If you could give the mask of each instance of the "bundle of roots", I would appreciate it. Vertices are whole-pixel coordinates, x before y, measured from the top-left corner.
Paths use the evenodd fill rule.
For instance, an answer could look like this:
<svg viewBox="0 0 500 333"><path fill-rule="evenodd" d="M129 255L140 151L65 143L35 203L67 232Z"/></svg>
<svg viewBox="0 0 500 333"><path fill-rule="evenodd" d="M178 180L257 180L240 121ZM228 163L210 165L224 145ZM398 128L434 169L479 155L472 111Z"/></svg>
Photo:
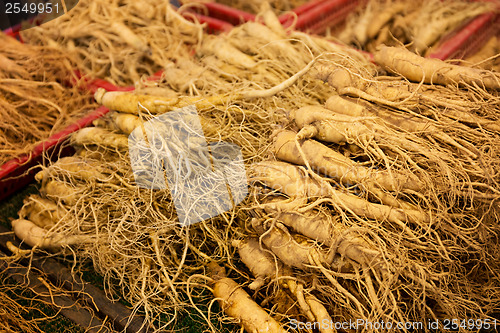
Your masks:
<svg viewBox="0 0 500 333"><path fill-rule="evenodd" d="M0 40L4 46L0 52L0 116L2 120L0 127L0 164L20 155L29 153L35 145L46 139L52 134L79 118L94 106L90 95L82 92L76 87L68 87L72 75L75 62L67 55L54 48L25 45L10 37L2 34Z"/></svg>
<svg viewBox="0 0 500 333"><path fill-rule="evenodd" d="M297 321L319 323L316 327L323 332L335 331L330 323L362 321L357 331L374 332L381 328L365 323L422 323L418 328L401 325L398 329L430 331L427 321L457 316L491 319L499 305L500 299L491 293L499 288L498 263L498 208L494 203L499 199L497 146L499 138L496 126L498 107L495 73L470 69L410 56L411 52L387 48L374 58L388 70L406 77L368 77L339 66L321 68L318 74L343 96L333 95L323 107L311 106L289 111L289 128L275 132L269 160L251 165L250 177L257 185L253 191L254 204L239 239L232 241L255 280L247 287L255 290L264 303L281 303L279 291L285 291L294 301L283 313L288 314L280 322L288 328L297 328ZM457 101L471 106L468 114L450 103ZM241 323L251 332L245 313L238 313ZM432 73L443 86L422 84L428 80L432 84ZM232 311L231 299L223 303ZM479 80L473 75L485 75L486 80ZM421 80L419 85L407 80ZM412 67L418 68L419 78Z"/></svg>
<svg viewBox="0 0 500 333"><path fill-rule="evenodd" d="M61 159L43 170L37 177L41 184L41 194L27 198L18 220L12 222L15 233L27 244L37 249L60 252L73 251L80 262L90 259L96 270L104 276L109 297L118 292L160 330L170 326L189 302L187 298L195 298L194 286L199 286L190 277L204 275L205 264L231 258L235 250L230 244L235 226L246 219L246 213L240 209L245 202L215 217L188 227L181 227L172 189L139 186L131 164L128 136L133 132L145 136L145 142L151 139L145 131L159 116L182 107L192 106L196 108L203 134L202 141L211 144L223 142L235 144L240 147L243 159L248 164L261 160L275 124L286 122L287 111L309 104L325 103L331 89L309 72L321 56L322 62L334 60L349 68L363 62L371 75L374 68L363 56L344 47L299 33L290 38L281 27L276 29L277 16L268 11L265 25L253 22L238 28L228 35L213 36L203 35L195 57L176 55L176 61L166 65L159 81L137 80L135 93L115 92L100 90L95 94L95 100L113 110L108 116L95 122L95 127L80 130L72 136L72 142L79 151L77 155ZM179 137L177 141L150 143L155 147L196 144L200 138ZM177 181L177 187L196 190L195 178L188 177ZM191 175L197 173L203 155L192 153ZM86 52L83 45L75 45L75 52ZM172 133L159 125L158 133ZM130 4L119 8L124 11L133 10ZM134 163L148 163L147 157ZM211 196L221 189L214 187ZM152 64L146 72L154 72ZM197 201L204 200L202 192ZM189 37L181 42L189 44ZM216 206L216 202L206 205ZM198 209L194 206L185 209Z"/></svg>
<svg viewBox="0 0 500 333"><path fill-rule="evenodd" d="M186 44L197 44L202 37L203 26L198 23L192 23L182 18L168 2L154 0L142 1L140 4L134 1L123 1L80 1L77 6L68 13L43 25L22 32L22 37L32 44L47 45L56 47L76 58L86 74L105 79L117 85L130 85L137 81L144 75L148 76L166 67L178 58L182 58L191 51Z"/></svg>
<svg viewBox="0 0 500 333"><path fill-rule="evenodd" d="M484 13L494 11L494 7L491 3L485 2L453 1L428 1L424 2L392 0L372 0L347 18L346 26L338 35L339 39L346 43L371 52L375 51L377 46L382 45L392 46L407 45L409 49L419 54L424 55L437 46L442 38L462 27L464 23Z"/></svg>
<svg viewBox="0 0 500 333"><path fill-rule="evenodd" d="M285 32L270 9L261 14L264 24L249 22L226 35L197 37L190 42L200 42L193 57L176 56L175 63L143 63L145 75L154 72L159 64L165 69L158 83L132 75L125 63L104 61L107 68L116 82L136 83L136 93L97 91L95 99L114 111L94 125L72 135L72 142L79 152L44 168L36 177L41 183L41 194L29 197L13 226L16 235L34 248L61 253L75 253L79 262L89 258L104 277L110 298L117 291L158 330L170 328L180 311L203 300L209 304L208 313L198 309L212 331L211 306L217 300L225 313L250 332L281 332L299 322L329 323L318 327L321 332L335 332L334 323L362 319L366 322L424 322L447 318L490 318L500 302L493 292L498 290L497 206L500 190L498 183L498 77L493 73L437 62L426 63L410 51L383 49L374 58L389 72L405 76L377 76L377 68L359 53L306 34ZM179 224L178 189L206 204L206 211L222 203L208 200L227 187L212 186L210 194L196 192L198 186L208 186L197 177L206 161L215 168L221 156L205 157L199 146L228 142L239 146L250 175L250 197L225 212L184 228ZM171 148L174 156L181 150L187 151L188 160L163 160L149 187L139 186L137 168L147 170L151 155L131 161L131 139L140 136L150 151ZM203 135L189 125L191 120L168 125L155 120L179 108L195 106ZM95 14L141 10L142 6L96 3ZM168 168L186 171L186 176L169 183ZM83 55L87 46L82 38L73 51ZM195 34L183 39L171 31L179 45L186 45ZM131 25L149 31L139 20L126 19ZM188 127L171 139L175 126ZM363 326L358 331L376 331L378 327ZM207 300L205 287L213 293L215 299ZM199 211L195 202L184 211ZM95 42L106 44L103 34ZM62 46L74 39L60 39ZM145 40L151 48L156 42ZM130 54L144 54L134 49Z"/></svg>

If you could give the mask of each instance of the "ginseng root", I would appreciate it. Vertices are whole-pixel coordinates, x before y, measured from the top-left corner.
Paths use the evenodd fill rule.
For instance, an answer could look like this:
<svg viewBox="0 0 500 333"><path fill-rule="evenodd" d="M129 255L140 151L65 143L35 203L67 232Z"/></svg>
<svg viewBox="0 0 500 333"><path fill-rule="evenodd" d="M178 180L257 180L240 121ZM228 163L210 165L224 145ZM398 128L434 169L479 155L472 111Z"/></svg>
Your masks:
<svg viewBox="0 0 500 333"><path fill-rule="evenodd" d="M12 221L12 225L14 232L18 238L20 238L23 242L32 247L37 247L47 249L55 248L72 245L82 244L96 241L95 238L87 235L66 235L50 232L25 219L17 219Z"/></svg>
<svg viewBox="0 0 500 333"><path fill-rule="evenodd" d="M386 69L395 73L403 76L411 81L445 85L453 85L457 84L464 85L476 85L490 89L500 90L500 75L494 72L450 64L438 59L424 58L409 51L403 48L381 46L379 50L374 55L376 62Z"/></svg>
<svg viewBox="0 0 500 333"><path fill-rule="evenodd" d="M241 287L240 285L230 278L227 277L223 268L213 262L208 265L210 277L214 280L213 293L214 297L218 299L222 309L229 316L238 320L243 327L247 332L264 333L286 333L287 331L281 327L281 325L254 301L251 298Z"/></svg>
<svg viewBox="0 0 500 333"><path fill-rule="evenodd" d="M274 153L278 159L300 165L306 165L304 158L315 171L346 183L352 183L367 184L369 188L372 182L384 189L391 191L400 191L405 189L409 189L415 191L421 191L424 187L415 176L400 174L394 171L390 173L386 171L376 171L360 165L341 154L314 140L305 140L299 143L296 139L296 133L289 131L282 131L276 136L274 144ZM328 127L324 126L317 132L320 132L319 137L322 138L329 136L321 130ZM330 131L335 131L333 123ZM299 151L299 146L302 151Z"/></svg>

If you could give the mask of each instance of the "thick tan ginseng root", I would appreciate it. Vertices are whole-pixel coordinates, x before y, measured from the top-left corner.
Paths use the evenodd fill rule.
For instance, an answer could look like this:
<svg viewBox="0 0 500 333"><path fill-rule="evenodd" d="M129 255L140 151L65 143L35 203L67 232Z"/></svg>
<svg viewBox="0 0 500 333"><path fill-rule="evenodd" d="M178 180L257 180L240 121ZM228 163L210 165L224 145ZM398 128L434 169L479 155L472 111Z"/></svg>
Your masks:
<svg viewBox="0 0 500 333"><path fill-rule="evenodd" d="M420 183L416 177L410 174L406 175L401 174L394 171L390 173L386 171L376 171L358 164L350 159L317 141L313 140L304 140L300 143L296 138L296 134L291 131L282 131L276 136L273 148L274 153L278 159L300 165L305 165L304 157L311 167L315 171L346 183L354 183L367 184L369 188L373 183L384 189L391 191L400 191L405 189L409 189L415 191L421 191L425 185ZM329 135L322 133L318 130L320 138ZM336 131L333 123L331 130ZM301 153L296 145L299 145L302 151Z"/></svg>
<svg viewBox="0 0 500 333"><path fill-rule="evenodd" d="M419 118L408 114L399 114L380 108L375 107L369 108L366 107L361 104L342 97L338 95L332 95L325 103L325 108L326 108L337 113L355 117L372 117L376 116L382 118L387 123L399 129L412 133L435 132L440 130L428 119Z"/></svg>
<svg viewBox="0 0 500 333"><path fill-rule="evenodd" d="M238 96L224 95L218 95L203 97L197 96L179 97L169 98L161 96L141 95L129 92L117 91L109 91L99 88L94 97L99 104L103 105L112 110L133 114L137 114L141 109L154 114L159 114L187 106L193 105L199 110L204 110L212 108L215 106L230 102L233 99L238 99Z"/></svg>
<svg viewBox="0 0 500 333"><path fill-rule="evenodd" d="M66 215L67 211L62 206L57 204L51 200L41 197L37 195L32 195L24 200L24 204L19 213L19 217L23 219L27 219L35 224L39 227L44 228L49 228L53 226L58 221Z"/></svg>
<svg viewBox="0 0 500 333"><path fill-rule="evenodd" d="M83 190L79 187L75 187L65 182L57 180L50 180L43 184L42 188L40 189L40 193L50 199L57 201L61 200L65 204L70 206L75 204L78 200L82 194Z"/></svg>
<svg viewBox="0 0 500 333"><path fill-rule="evenodd" d="M276 278L282 270L282 263L274 258L271 254L266 252L261 249L258 239L249 236L246 240L232 240L232 246L237 247L241 259L254 275L255 279L249 286L250 289L255 290L263 286L266 278Z"/></svg>
<svg viewBox="0 0 500 333"><path fill-rule="evenodd" d="M414 22L412 43L411 48L415 53L422 54L431 46L436 44L439 39L449 33L455 28L475 17L486 12L494 10L489 3L480 1L476 2L458 1L426 1L422 8L419 12L419 16L415 17Z"/></svg>
<svg viewBox="0 0 500 333"><path fill-rule="evenodd" d="M439 126L433 121L429 119L413 116L409 114L404 114L393 112L386 110L381 107L375 107L367 108L360 104L337 95L333 95L325 103L326 108L337 113L358 117L380 117L388 125L409 133L413 133L426 136L433 137L443 142L455 147L471 156L476 157L475 153L470 151L470 147L466 148L449 135ZM405 140L407 149L422 153L421 147L414 145L408 146L409 141ZM423 155L429 157L429 152ZM392 138L397 141L399 138Z"/></svg>
<svg viewBox="0 0 500 333"><path fill-rule="evenodd" d="M490 71L471 68L450 64L438 59L434 59L424 58L409 51L403 48L381 46L378 51L374 54L375 61L384 68L394 73L399 74L412 81L446 85L453 85L457 84L464 85L472 85L476 84L487 89L493 89L500 90L500 74Z"/></svg>
<svg viewBox="0 0 500 333"><path fill-rule="evenodd" d="M87 235L65 235L48 231L25 219L16 219L11 222L15 235L25 243L30 246L48 249L87 243L95 241L95 238Z"/></svg>
<svg viewBox="0 0 500 333"><path fill-rule="evenodd" d="M123 23L118 21L113 21L110 26L111 30L119 36L124 41L135 49L144 53L151 54L152 52L149 46L142 39Z"/></svg>
<svg viewBox="0 0 500 333"><path fill-rule="evenodd" d="M143 122L139 117L132 114L116 112L113 112L111 115L112 120L118 129L125 134L129 135L135 128L143 126L146 121ZM221 132L220 128L211 120L201 114L199 117L202 128L205 136L210 137L218 137Z"/></svg>
<svg viewBox="0 0 500 333"><path fill-rule="evenodd" d="M102 128L96 127L87 127L89 128L84 128L78 131L71 136L71 140L73 144L82 145L94 145L113 149L126 150L128 149L128 140L127 136L120 134L114 133L108 130Z"/></svg>
<svg viewBox="0 0 500 333"><path fill-rule="evenodd" d="M366 34L368 38L373 39L389 21L391 21L396 14L403 11L407 8L407 4L403 3L392 3L386 7L380 12L374 14L366 29Z"/></svg>
<svg viewBox="0 0 500 333"><path fill-rule="evenodd" d="M132 133L135 128L142 126L143 122L139 117L132 114L116 112L113 112L111 116L113 121L118 129L125 134L130 135L128 134Z"/></svg>
<svg viewBox="0 0 500 333"><path fill-rule="evenodd" d="M446 121L446 118L453 119L448 124L464 128L468 126L457 124L455 120L469 124L478 125L492 131L500 132L500 126L498 122L473 113L471 109L477 106L472 100L465 100L458 90L454 90L451 96L441 93L440 89L446 89L446 87L421 85L396 78L392 78L389 80L384 80L373 78L365 78L344 68L335 68L331 70L326 70L319 75L320 78L336 89L339 95L345 95L363 99L367 101L400 109L404 111L411 111L412 108L419 112L423 112L432 117L434 108L439 107L439 115L442 121ZM476 70L471 68L456 66L460 69ZM437 59L427 59L421 58L428 62ZM497 82L500 84L500 75ZM419 108L414 107L419 104ZM410 52L413 56L417 56Z"/></svg>
<svg viewBox="0 0 500 333"><path fill-rule="evenodd" d="M240 51L235 47L231 45L231 43L220 36L206 36L202 44L202 47L200 51L204 54L214 55L218 58L223 61L241 68L248 69L252 69L256 67L257 63L252 57Z"/></svg>
<svg viewBox="0 0 500 333"><path fill-rule="evenodd" d="M276 218L276 220L282 223L296 232L329 247L336 245L336 251L342 256L350 259L362 265L366 264L370 266L379 261L381 254L371 246L363 239L352 232L338 220L334 220L331 214L314 210L302 214L297 212L290 211L284 212L267 207L265 209L267 213Z"/></svg>
<svg viewBox="0 0 500 333"><path fill-rule="evenodd" d="M267 186L276 190L293 198L298 198L305 197L310 199L319 198L327 198L341 209L344 209L358 216L373 219L377 221L386 221L394 223L406 230L409 234L413 235L406 225L406 222L410 222L427 227L431 219L428 214L419 210L401 209L370 202L353 194L341 192L335 189L327 182L313 179L298 167L284 162L274 161L267 161L254 164L250 167L251 179L254 181L259 181Z"/></svg>
<svg viewBox="0 0 500 333"><path fill-rule="evenodd" d="M290 112L289 116L301 129L298 135L299 139L314 137L322 141L336 143L342 145L348 143L370 149L373 155L385 160L385 154L381 152L379 148L385 151L401 152L403 150L421 155L434 160L438 158L430 153L429 149L417 135L427 133L468 153L473 156L475 155L438 128L424 121L418 122L415 117L393 116L388 112L382 111L370 114L368 110L360 106L352 108L353 114L364 114L363 116L346 114L346 107L358 105L338 97L342 102L336 105L330 104L328 109L320 106L306 106ZM417 190L415 187L423 188L423 184L415 178L411 181L411 188ZM408 124L403 123L408 119ZM403 133L399 127L403 127ZM408 155L404 154L406 160Z"/></svg>
<svg viewBox="0 0 500 333"><path fill-rule="evenodd" d="M139 105L141 105L150 112L154 114L164 112L170 110L178 103L179 99L178 97L168 98L161 96L145 95L141 95L129 92L113 91L107 91L102 88L99 88L94 95L96 102L107 107L111 110L135 114L137 114L139 110Z"/></svg>
<svg viewBox="0 0 500 333"><path fill-rule="evenodd" d="M301 269L306 269L307 265L312 264L310 257L314 257L318 258L323 262L329 265L333 264L334 265L339 263L338 261L334 262L332 257L330 262L327 262L328 259L325 253L321 251L312 243L305 241L299 243L288 231L282 224L277 223L266 230L259 219L252 219L252 227L261 237L262 242L287 266L294 267Z"/></svg>
<svg viewBox="0 0 500 333"><path fill-rule="evenodd" d="M213 262L208 265L210 277L214 280L213 291L214 297L219 300L220 306L227 315L238 320L242 326L247 332L254 333L285 333L287 332L281 325L256 303L240 285L230 278L227 277L223 268Z"/></svg>
<svg viewBox="0 0 500 333"><path fill-rule="evenodd" d="M257 238L251 237L244 240L233 240L232 245L237 247L242 261L250 270L256 278L249 286L250 289L255 290L263 285L266 278L276 278L280 277L280 285L289 290L294 295L295 299L299 299L299 305L303 314L307 316L311 321L323 322L323 320L330 322L331 318L324 306L311 294L303 295L302 289L302 285L293 279L286 277L292 275L290 268L283 265L279 259L275 259L271 254L263 250ZM334 333L331 329L321 327L319 332L326 333ZM303 298L304 302L301 301Z"/></svg>
<svg viewBox="0 0 500 333"><path fill-rule="evenodd" d="M104 180L110 177L105 174L106 170L102 164L97 163L93 163L90 161L77 156L67 156L59 159L51 165L35 175L35 179L39 182L49 179L51 174L56 173L69 175L74 178L90 181Z"/></svg>

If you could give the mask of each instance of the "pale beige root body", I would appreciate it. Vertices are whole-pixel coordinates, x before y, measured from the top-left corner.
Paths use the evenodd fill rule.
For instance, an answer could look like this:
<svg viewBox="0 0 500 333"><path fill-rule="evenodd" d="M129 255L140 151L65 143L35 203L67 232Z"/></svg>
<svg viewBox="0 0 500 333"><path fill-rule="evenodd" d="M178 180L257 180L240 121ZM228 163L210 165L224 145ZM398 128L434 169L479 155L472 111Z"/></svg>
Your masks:
<svg viewBox="0 0 500 333"><path fill-rule="evenodd" d="M62 181L56 180L50 180L43 184L42 188L40 189L40 193L51 199L55 201L61 200L64 204L69 205L73 205L78 201L82 194L82 190L67 183Z"/></svg>
<svg viewBox="0 0 500 333"><path fill-rule="evenodd" d="M32 195L24 200L23 206L19 212L19 217L22 219L26 219L34 223L39 227L47 229L51 227L55 224L61 219L68 213L66 209L60 205L56 204L54 201L41 197L37 195Z"/></svg>
<svg viewBox="0 0 500 333"><path fill-rule="evenodd" d="M282 269L282 263L278 261L269 253L262 250L259 243L258 239L249 236L247 239L241 240L233 240L232 245L238 248L238 252L242 261L250 270L256 279L248 287L253 290L260 288L265 284L265 279L270 278L276 278Z"/></svg>
<svg viewBox="0 0 500 333"><path fill-rule="evenodd" d="M366 29L366 34L368 38L373 39L388 22L393 19L396 14L405 10L407 6L405 3L393 3L389 6L386 6L382 12L378 12L374 15L372 17Z"/></svg>
<svg viewBox="0 0 500 333"><path fill-rule="evenodd" d="M233 46L228 41L224 39L220 36L206 36L202 45L201 52L208 54L214 54L215 56L223 61L241 68L250 69L256 67L257 63L252 57L242 52Z"/></svg>
<svg viewBox="0 0 500 333"><path fill-rule="evenodd" d="M116 126L119 130L125 134L130 135L128 134L132 133L135 128L142 126L143 122L139 117L132 114L117 112L112 112L111 117Z"/></svg>
<svg viewBox="0 0 500 333"><path fill-rule="evenodd" d="M238 96L222 95L216 95L204 97L200 96L170 97L147 95L142 95L130 92L116 91L109 91L99 88L94 97L99 104L103 105L112 110L133 114L137 114L141 111L144 113L160 114L169 111L191 105L193 105L199 110L205 110L229 102L233 98L238 100Z"/></svg>
<svg viewBox="0 0 500 333"><path fill-rule="evenodd" d="M313 210L305 213L291 212L289 211L285 212L266 207L265 209L267 213L276 218L276 220L282 223L296 232L329 247L336 245L336 251L342 256L350 259L362 265L366 264L370 266L381 260L381 253L368 244L365 240L356 234L356 232L350 232L349 228L343 225L341 221L324 212Z"/></svg>
<svg viewBox="0 0 500 333"><path fill-rule="evenodd" d="M223 268L214 263L209 263L209 274L213 281L213 294L215 298L219 300L220 306L227 315L239 321L240 325L249 333L286 333L287 331L261 307L257 304L239 284L230 278L227 277Z"/></svg>
<svg viewBox="0 0 500 333"><path fill-rule="evenodd" d="M250 169L252 180L262 182L267 186L276 190L293 198L305 197L310 199L319 198L328 198L340 208L346 210L359 216L381 221L386 221L398 224L406 229L405 222L412 222L425 226L430 222L430 218L428 214L419 210L400 209L389 206L373 203L350 193L345 193L335 189L331 185L324 181L314 180L298 167L284 162L271 161L253 164Z"/></svg>
<svg viewBox="0 0 500 333"><path fill-rule="evenodd" d="M84 128L78 131L71 136L71 140L73 144L80 145L95 145L115 149L124 150L128 150L128 140L127 136L120 134L114 133L111 131L102 128L96 127L87 127L89 128Z"/></svg>
<svg viewBox="0 0 500 333"><path fill-rule="evenodd" d="M331 265L335 266L335 269L349 269L343 263L336 260L334 260L334 257L328 258L326 254L318 248L315 244L304 239L299 240L295 239L300 237L293 237L281 223L277 223L273 225L268 229L266 230L259 219L252 219L252 228L259 234L262 241L285 265L302 269L306 269L308 265L315 264L309 259L312 257L317 258L322 262L329 266Z"/></svg>
<svg viewBox="0 0 500 333"><path fill-rule="evenodd" d="M455 1L435 1L425 1L417 16L414 20L412 30L412 43L410 47L414 52L424 55L426 50L437 43L441 37L445 37L447 33L451 33L456 28L461 26L470 19L494 9L487 2L477 1L479 2Z"/></svg>
<svg viewBox="0 0 500 333"><path fill-rule="evenodd" d="M263 286L265 278L272 279L279 278L278 282L283 287L288 289L295 299L304 299L305 303L298 301L302 313L307 316L310 320L320 322L324 320L330 322L331 318L323 304L312 294L305 294L302 292L303 286L292 278L286 278L293 275L290 268L283 265L281 261L270 254L268 249L264 249L257 238L251 237L244 240L233 240L232 244L237 247L242 261L250 270L256 278L249 286L250 289L254 290ZM332 333L334 330L322 327L319 332L326 333Z"/></svg>
<svg viewBox="0 0 500 333"><path fill-rule="evenodd" d="M142 39L123 23L118 21L112 22L110 27L114 33L120 36L122 40L137 50L141 52L147 53L151 53L151 50L147 44Z"/></svg>
<svg viewBox="0 0 500 333"><path fill-rule="evenodd" d="M58 159L57 161L35 175L35 180L39 182L49 179L51 174L58 173L65 174L77 179L88 180L86 181L104 180L110 177L105 174L106 170L102 164L89 161L77 156L69 156Z"/></svg>
<svg viewBox="0 0 500 333"><path fill-rule="evenodd" d="M107 107L111 110L135 114L140 110L140 105L148 111L152 113L159 113L168 110L178 102L178 97L168 98L162 96L144 95L146 94L140 95L129 92L113 91L107 91L101 88L99 88L94 95L96 102Z"/></svg>
<svg viewBox="0 0 500 333"><path fill-rule="evenodd" d="M116 112L111 113L111 117L118 130L127 135L133 132L133 130L137 128L142 126L148 120L142 121L140 117L132 114ZM204 133L206 137L218 137L221 133L221 129L214 124L212 120L200 114L199 118Z"/></svg>
<svg viewBox="0 0 500 333"><path fill-rule="evenodd" d="M31 247L37 247L47 249L56 248L64 246L81 244L95 241L94 237L83 235L66 235L48 231L25 219L16 219L11 222L14 232L18 238Z"/></svg>
<svg viewBox="0 0 500 333"><path fill-rule="evenodd" d="M355 117L372 117L376 116L382 118L385 123L392 125L398 128L411 133L439 132L440 130L435 126L431 120L423 118L418 118L409 114L404 114L406 115L396 113L376 107L368 108L364 106L360 103L349 100L338 95L332 95L325 103L325 108L326 108L337 113Z"/></svg>
<svg viewBox="0 0 500 333"><path fill-rule="evenodd" d="M387 78L363 77L344 68L337 67L323 71L319 77L337 90L338 94L361 98L367 101L400 109L407 112L419 112L432 117L437 108L441 122L454 126L466 126L462 124L456 124L456 119L460 122L482 127L489 130L500 132L500 126L497 121L489 119L474 113L473 109L478 109L478 104L473 100L474 96L469 95L466 100L463 93L456 89L443 93L446 87L413 83L393 77ZM453 65L448 65L438 59L425 59L403 49L413 57L417 57L421 60L457 67L459 72L465 70L477 72L481 70ZM500 89L500 76L490 71L490 82L497 82ZM423 64L414 66L413 70L418 70L423 78ZM395 61L401 60L402 66L413 66L408 60L395 59ZM487 100L481 104L487 106ZM391 48L399 52L399 48ZM432 69L427 73L434 73ZM482 82L478 86L483 87ZM482 80L477 76L476 79Z"/></svg>
<svg viewBox="0 0 500 333"><path fill-rule="evenodd" d="M273 151L278 159L300 165L306 165L303 156L311 167L315 171L346 183L353 183L366 184L369 188L373 183L384 189L391 191L400 191L406 189L417 191L422 191L423 185L413 176L400 174L394 171L390 173L386 171L376 171L358 164L350 159L317 141L313 140L296 140L296 133L289 131L282 131L276 137L273 147ZM335 125L335 121L333 118L326 126L313 122L308 125L313 124L318 130L317 139L325 139L331 132L335 137L344 136L341 132L336 130ZM328 128L328 134L321 129ZM297 144L301 147L302 152L299 152ZM344 127L345 123L339 126ZM328 139L324 141L332 141Z"/></svg>
<svg viewBox="0 0 500 333"><path fill-rule="evenodd" d="M423 117L417 117L410 114L393 112L382 107L378 107L373 105L369 108L365 107L359 103L349 100L338 95L333 95L325 103L326 108L337 113L358 117L377 117L383 120L382 125L392 127L405 132L431 137L457 148L462 151L472 156L477 157L470 149L464 146L455 139L445 132L446 125L437 123L436 121ZM391 137L391 139L398 143L402 147L414 152L420 153L429 158L430 158L430 151L420 145L404 139L404 133L399 137ZM493 129L491 122L487 123L483 121L483 125ZM446 158L442 156L448 162L454 158Z"/></svg>
<svg viewBox="0 0 500 333"><path fill-rule="evenodd" d="M472 85L476 84L487 89L493 89L500 90L500 74L490 71L471 68L450 64L438 59L434 59L424 58L409 51L403 48L389 47L381 46L378 51L374 54L375 60L381 66L390 71L403 76L411 81L447 85Z"/></svg>

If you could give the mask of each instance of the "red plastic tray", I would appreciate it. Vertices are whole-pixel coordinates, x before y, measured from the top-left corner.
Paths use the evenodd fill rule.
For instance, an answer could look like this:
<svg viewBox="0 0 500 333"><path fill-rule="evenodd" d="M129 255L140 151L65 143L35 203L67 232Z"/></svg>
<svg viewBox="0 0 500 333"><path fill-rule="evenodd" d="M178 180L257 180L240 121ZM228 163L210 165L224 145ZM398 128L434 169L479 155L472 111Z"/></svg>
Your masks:
<svg viewBox="0 0 500 333"><path fill-rule="evenodd" d="M298 15L295 24L295 29L315 34L320 34L325 32L329 28L337 25L344 21L349 14L359 5L364 1L350 0L327 0L325 1L319 1L314 3L314 6L309 7ZM290 26L293 22L293 20L284 20L282 24L286 27Z"/></svg>
<svg viewBox="0 0 500 333"><path fill-rule="evenodd" d="M9 161L0 166L0 201L5 199L18 190L24 187L33 181L34 176L39 170L39 166L44 160L48 159L54 161L63 156L67 156L74 153L74 149L70 146L64 144L67 138L74 132L84 127L88 126L96 119L110 111L104 106L98 108L83 118L56 134L55 134L45 141L36 146L31 153Z"/></svg>
<svg viewBox="0 0 500 333"><path fill-rule="evenodd" d="M429 55L428 57L444 60L449 59L462 59L474 54L476 52L493 36L500 32L500 14L496 13L487 13L477 17L458 32L454 34L450 37L445 39L437 50Z"/></svg>
<svg viewBox="0 0 500 333"><path fill-rule="evenodd" d="M292 13L285 13L279 17L280 22L286 27L290 26L295 22L295 29L315 33L322 33L330 27L338 24L344 20L351 11L363 1L355 0L313 0L292 10ZM215 18L237 25L249 21L254 21L256 16L247 12L235 9L228 6L213 2L201 3L199 7L193 7L191 10L208 15Z"/></svg>
<svg viewBox="0 0 500 333"><path fill-rule="evenodd" d="M230 31L234 26L227 22L214 17L208 16L193 12L189 11L190 12L183 12L182 15L187 19L192 20L196 19L198 22L207 24L207 29L206 27L208 33L216 34L217 33Z"/></svg>

